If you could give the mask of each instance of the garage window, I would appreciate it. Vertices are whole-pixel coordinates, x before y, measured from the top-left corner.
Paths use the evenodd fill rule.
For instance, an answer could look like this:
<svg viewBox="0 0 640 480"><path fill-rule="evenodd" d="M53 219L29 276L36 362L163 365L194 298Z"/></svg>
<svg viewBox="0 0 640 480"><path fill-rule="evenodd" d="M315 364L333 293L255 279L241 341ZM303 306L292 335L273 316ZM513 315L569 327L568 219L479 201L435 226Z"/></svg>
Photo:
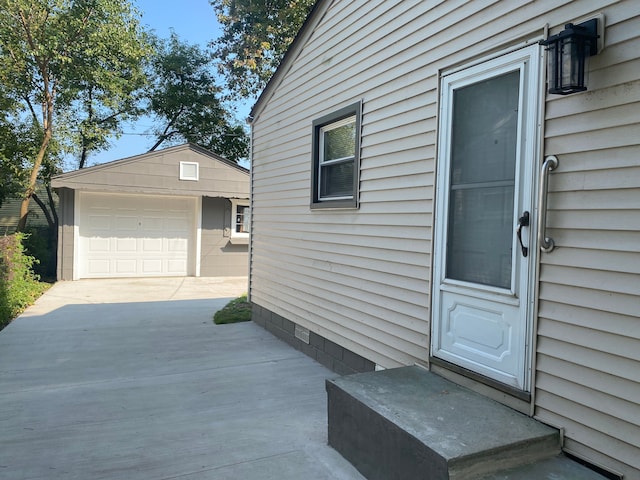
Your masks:
<svg viewBox="0 0 640 480"><path fill-rule="evenodd" d="M250 214L250 206L248 200L232 200L232 214L231 236L238 238L249 238L251 221Z"/></svg>

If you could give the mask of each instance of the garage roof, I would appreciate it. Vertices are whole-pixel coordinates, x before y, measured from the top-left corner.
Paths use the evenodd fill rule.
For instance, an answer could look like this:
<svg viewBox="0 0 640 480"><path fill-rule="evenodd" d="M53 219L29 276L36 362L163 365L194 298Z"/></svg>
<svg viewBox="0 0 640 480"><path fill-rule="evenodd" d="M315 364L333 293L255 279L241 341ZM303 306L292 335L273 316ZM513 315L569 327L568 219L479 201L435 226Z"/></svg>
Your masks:
<svg viewBox="0 0 640 480"><path fill-rule="evenodd" d="M183 145L172 147L61 174L52 178L52 187L80 190L191 196L201 196L235 198L249 198L249 171L222 157L196 145L188 143Z"/></svg>

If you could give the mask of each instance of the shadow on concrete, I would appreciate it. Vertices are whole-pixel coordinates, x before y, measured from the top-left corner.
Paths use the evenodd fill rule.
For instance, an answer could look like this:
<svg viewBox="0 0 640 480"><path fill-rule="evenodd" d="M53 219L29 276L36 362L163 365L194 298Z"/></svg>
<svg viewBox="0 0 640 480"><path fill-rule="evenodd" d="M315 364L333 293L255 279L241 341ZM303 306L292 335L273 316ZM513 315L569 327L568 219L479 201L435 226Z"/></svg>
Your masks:
<svg viewBox="0 0 640 480"><path fill-rule="evenodd" d="M37 308L26 312L0 334L0 477L4 479L220 479L363 479L352 466L327 445L325 380L334 374L251 322L216 326L211 315L233 297L212 299L70 304L42 312Z"/></svg>

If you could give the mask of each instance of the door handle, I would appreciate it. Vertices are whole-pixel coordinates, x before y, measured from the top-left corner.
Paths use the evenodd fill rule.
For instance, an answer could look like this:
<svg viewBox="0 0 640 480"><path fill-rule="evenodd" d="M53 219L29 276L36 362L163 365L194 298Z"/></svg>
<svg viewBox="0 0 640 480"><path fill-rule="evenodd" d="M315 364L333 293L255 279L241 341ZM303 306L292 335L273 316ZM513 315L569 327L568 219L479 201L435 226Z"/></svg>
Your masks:
<svg viewBox="0 0 640 480"><path fill-rule="evenodd" d="M523 257L528 257L528 247L523 245L522 236L522 228L530 226L530 215L528 211L524 211L522 215L518 220L518 226L516 234L521 247Z"/></svg>

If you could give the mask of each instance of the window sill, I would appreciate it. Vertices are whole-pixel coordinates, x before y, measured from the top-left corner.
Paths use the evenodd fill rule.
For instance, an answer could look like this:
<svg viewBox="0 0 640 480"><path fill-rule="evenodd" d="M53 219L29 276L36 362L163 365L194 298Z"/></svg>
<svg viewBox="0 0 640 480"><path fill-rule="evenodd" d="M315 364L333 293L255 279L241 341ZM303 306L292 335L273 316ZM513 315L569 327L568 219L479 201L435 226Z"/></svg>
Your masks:
<svg viewBox="0 0 640 480"><path fill-rule="evenodd" d="M232 236L228 239L231 244L240 245L248 245L249 243L249 238L248 236L244 237L236 236Z"/></svg>
<svg viewBox="0 0 640 480"><path fill-rule="evenodd" d="M332 210L330 209L339 210L358 210L359 206L356 201L352 200L341 200L335 201L327 200L329 201L316 202L312 202L310 205L311 210Z"/></svg>

